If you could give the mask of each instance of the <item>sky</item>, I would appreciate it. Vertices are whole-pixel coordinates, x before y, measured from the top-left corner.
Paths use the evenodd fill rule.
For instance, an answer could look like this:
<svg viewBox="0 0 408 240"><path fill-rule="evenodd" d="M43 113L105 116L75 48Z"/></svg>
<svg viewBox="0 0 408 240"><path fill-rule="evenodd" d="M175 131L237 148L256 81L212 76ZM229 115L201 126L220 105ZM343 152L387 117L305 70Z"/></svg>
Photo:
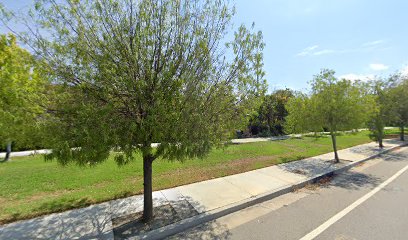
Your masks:
<svg viewBox="0 0 408 240"><path fill-rule="evenodd" d="M286 87L304 91L308 90L308 82L323 68L335 69L337 77L341 78L366 80L378 76L386 76L397 71L405 71L408 75L408 28L406 24L408 20L408 1L404 0L235 0L236 14L233 20L235 29L244 24L249 27L255 21L255 30L262 30L266 46L264 50L264 60L266 75L270 91ZM32 0L0 0L6 7L15 10L23 9ZM5 29L0 26L0 33L6 33Z"/></svg>

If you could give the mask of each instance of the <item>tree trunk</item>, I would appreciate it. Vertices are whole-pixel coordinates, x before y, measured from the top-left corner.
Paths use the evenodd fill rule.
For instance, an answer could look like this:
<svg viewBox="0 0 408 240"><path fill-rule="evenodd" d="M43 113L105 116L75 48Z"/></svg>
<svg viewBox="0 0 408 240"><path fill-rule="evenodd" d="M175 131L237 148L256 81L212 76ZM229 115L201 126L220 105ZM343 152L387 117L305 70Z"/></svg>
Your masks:
<svg viewBox="0 0 408 240"><path fill-rule="evenodd" d="M401 132L400 130L400 139L401 141L405 141L404 128L404 124L402 124L400 128Z"/></svg>
<svg viewBox="0 0 408 240"><path fill-rule="evenodd" d="M382 136L381 138L380 136L378 140L379 144L379 147L382 148L384 147L383 142Z"/></svg>
<svg viewBox="0 0 408 240"><path fill-rule="evenodd" d="M6 147L6 154L4 160L0 162L5 162L9 160L10 158L11 151L12 145L12 144L13 143L9 142Z"/></svg>
<svg viewBox="0 0 408 240"><path fill-rule="evenodd" d="M335 133L331 133L332 142L333 146L335 161L335 163L339 163L339 159L337 151L336 138L336 137Z"/></svg>
<svg viewBox="0 0 408 240"><path fill-rule="evenodd" d="M143 220L144 222L148 222L152 220L153 218L153 209L152 188L152 165L153 159L152 155L148 154L150 155L143 156L143 162L144 188L144 201Z"/></svg>

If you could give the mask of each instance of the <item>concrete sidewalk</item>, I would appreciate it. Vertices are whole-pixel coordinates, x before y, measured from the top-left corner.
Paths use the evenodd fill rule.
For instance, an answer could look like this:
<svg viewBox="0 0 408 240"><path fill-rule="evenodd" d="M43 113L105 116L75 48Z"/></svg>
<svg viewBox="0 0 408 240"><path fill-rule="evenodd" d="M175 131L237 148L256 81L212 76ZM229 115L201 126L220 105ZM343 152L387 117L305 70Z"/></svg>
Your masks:
<svg viewBox="0 0 408 240"><path fill-rule="evenodd" d="M148 238L157 239L198 224L232 212L288 192L326 174L346 168L407 143L396 140L384 140L385 148L379 149L376 143L365 144L339 151L339 157L343 160L338 164L332 164L333 152L314 157L224 177L154 192L154 206L158 208L168 206L170 210L164 212L163 216L176 220L165 226L160 225L158 229L142 231L120 227L114 227L118 219L143 211L143 196L139 195L107 202L83 208L22 221L0 226L0 239L115 239L126 238L135 239Z"/></svg>

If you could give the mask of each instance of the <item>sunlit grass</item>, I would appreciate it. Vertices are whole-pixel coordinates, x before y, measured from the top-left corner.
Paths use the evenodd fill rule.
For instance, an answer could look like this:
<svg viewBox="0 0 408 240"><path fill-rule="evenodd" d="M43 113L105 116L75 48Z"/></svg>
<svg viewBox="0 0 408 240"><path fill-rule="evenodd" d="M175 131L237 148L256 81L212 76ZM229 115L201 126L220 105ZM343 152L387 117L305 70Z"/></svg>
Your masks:
<svg viewBox="0 0 408 240"><path fill-rule="evenodd" d="M112 157L102 164L92 167L80 167L73 165L63 167L54 162L45 162L42 156L37 156L14 158L9 162L0 164L0 223L3 223L53 212L61 211L121 197L142 193L143 185L142 161L139 155L134 162L121 167L117 166ZM309 136L302 139L291 139L279 141L252 143L237 145L231 145L224 149L214 149L205 159L190 159L183 162L171 162L159 159L153 163L153 184L154 190L158 190L247 171L268 166L291 161L330 152L332 148L331 142L329 137L314 138ZM370 141L365 131L361 133L338 136L338 145L339 149L350 147Z"/></svg>

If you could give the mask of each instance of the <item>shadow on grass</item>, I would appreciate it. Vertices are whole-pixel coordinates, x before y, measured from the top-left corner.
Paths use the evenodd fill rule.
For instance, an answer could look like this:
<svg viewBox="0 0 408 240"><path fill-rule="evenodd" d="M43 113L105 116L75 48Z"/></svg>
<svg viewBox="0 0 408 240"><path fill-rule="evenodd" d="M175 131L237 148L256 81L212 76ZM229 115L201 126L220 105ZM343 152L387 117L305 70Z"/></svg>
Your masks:
<svg viewBox="0 0 408 240"><path fill-rule="evenodd" d="M282 163L287 163L289 162L301 160L306 158L307 157L302 155L299 155L295 156L283 157L279 159L281 162Z"/></svg>
<svg viewBox="0 0 408 240"><path fill-rule="evenodd" d="M79 199L58 199L44 203L34 210L37 212L43 212L50 213L59 212L71 209L85 207L91 205L93 202L87 198L83 198Z"/></svg>

